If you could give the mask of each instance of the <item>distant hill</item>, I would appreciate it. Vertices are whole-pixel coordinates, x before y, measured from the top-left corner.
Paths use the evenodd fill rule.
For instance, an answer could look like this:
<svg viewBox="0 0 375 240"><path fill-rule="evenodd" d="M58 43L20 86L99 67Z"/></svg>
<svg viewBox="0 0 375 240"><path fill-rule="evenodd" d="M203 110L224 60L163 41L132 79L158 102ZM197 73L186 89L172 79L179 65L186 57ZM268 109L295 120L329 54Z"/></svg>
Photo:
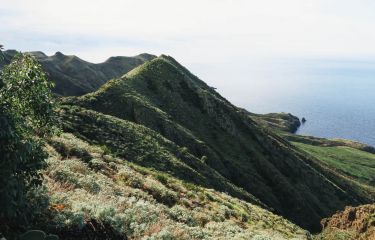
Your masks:
<svg viewBox="0 0 375 240"><path fill-rule="evenodd" d="M314 231L320 230L320 220L349 205L370 202L370 198L355 191L347 191L341 177L332 177L330 172L313 163L312 156L294 146L266 127L262 127L241 110L234 106L206 84L169 56L160 56L134 69L122 77L108 82L97 91L80 97L65 98L62 103L68 105L62 115L66 130L94 144L104 145L120 156L138 164L168 173L179 179L223 191L224 187L229 194L242 198L250 198L234 188L230 189L210 176L215 172L256 198L279 214L307 229ZM156 152L147 153L137 145L133 146L134 140L125 136L133 136L126 131L130 127L120 121L132 122L152 130L182 148L180 153L174 153L175 157L169 158L164 153L157 157ZM157 146L162 147L161 142L149 139ZM105 120L111 115L111 122ZM186 166L186 171L178 166ZM186 159L182 153L190 157ZM200 181L205 178L210 181ZM132 150L135 146L137 151Z"/></svg>
<svg viewBox="0 0 375 240"><path fill-rule="evenodd" d="M132 57L112 57L102 63L96 64L85 61L75 56L65 55L61 52L57 52L52 56L48 56L41 52L30 52L30 54L34 55L42 66L43 70L47 73L49 79L56 83L55 84L54 93L63 96L76 96L85 94L96 90L107 81L113 78L119 77L136 67L147 61L154 59L156 56L148 54L142 54ZM4 54L4 59L0 61L0 68L9 63L17 51L13 50L8 50L3 52Z"/></svg>

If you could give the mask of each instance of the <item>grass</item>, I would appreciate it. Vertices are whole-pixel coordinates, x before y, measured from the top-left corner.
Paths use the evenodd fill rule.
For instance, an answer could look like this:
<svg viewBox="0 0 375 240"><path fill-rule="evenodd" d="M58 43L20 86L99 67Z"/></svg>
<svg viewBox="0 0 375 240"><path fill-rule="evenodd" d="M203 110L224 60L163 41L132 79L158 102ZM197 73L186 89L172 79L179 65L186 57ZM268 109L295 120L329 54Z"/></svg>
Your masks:
<svg viewBox="0 0 375 240"><path fill-rule="evenodd" d="M360 182L375 187L375 154L370 153L349 147L344 146L330 147L315 146L301 143L292 143L302 149L316 158L326 164L331 168L344 174Z"/></svg>
<svg viewBox="0 0 375 240"><path fill-rule="evenodd" d="M375 148L371 146L358 142L350 140L344 139L331 139L321 138L310 136L299 135L293 134L288 133L279 129L276 129L276 132L282 136L286 139L292 142L297 142L315 146L330 147L336 147L341 146L353 148L359 150L366 152L375 154Z"/></svg>
<svg viewBox="0 0 375 240"><path fill-rule="evenodd" d="M362 203L368 203L375 200L374 164L375 152L375 148L371 146L358 142L345 139L330 139L292 134L286 126L294 125L298 118L288 114L268 114L262 115L249 113L243 110L247 114L255 121L262 126L277 134L302 150L304 156L312 166L325 175L328 179L336 184L341 188L353 193L363 199Z"/></svg>
<svg viewBox="0 0 375 240"><path fill-rule="evenodd" d="M60 115L64 123L64 129L77 135L93 144L99 145L103 149L110 152L115 155L141 166L155 169L161 172L168 173L187 182L227 192L233 195L247 200L247 201L259 203L257 199L246 192L242 189L235 186L217 172L208 166L198 158L191 154L186 148L182 148L162 136L158 133L144 126L93 111L77 107L63 106L60 111ZM80 151L76 150L64 150L62 154L67 156L67 152L71 154Z"/></svg>
<svg viewBox="0 0 375 240"><path fill-rule="evenodd" d="M105 145L118 155L145 167L152 167L160 171L164 171L185 181L222 191L225 187L231 196L242 197L247 192L280 214L311 230L320 230L320 218L330 215L336 210L352 203L358 196L344 191L307 164L301 154L296 154L297 150L286 141L267 129L262 128L236 107L223 98L210 87L168 56L161 56L134 69L121 78L109 81L97 91L80 97L64 99L63 104L79 106L83 109L76 113L68 111L63 120L69 125L69 131L82 137L94 144ZM282 125L289 119L298 120L289 114L274 116L270 114L269 118L279 117L283 118ZM230 183L244 190L243 192L229 186L221 183ZM138 136L132 139L128 136ZM227 181L219 180L224 177ZM157 133L158 137L152 137Z"/></svg>
<svg viewBox="0 0 375 240"><path fill-rule="evenodd" d="M86 236L78 235L86 232L91 223L100 223L106 229L96 229L95 236L114 238L118 236L126 237L130 239L307 239L306 231L278 216L257 206L215 190L205 188L182 181L168 174L132 163L111 154L106 154L101 147L90 144L70 134L63 133L61 136L52 138L53 145L48 145L47 150L49 154L48 167L44 172L45 178L44 186L48 189L50 200L50 209L45 218L37 227L51 233L55 233L64 238L75 239L81 239ZM87 152L90 158L85 155L69 155L65 152Z"/></svg>
<svg viewBox="0 0 375 240"><path fill-rule="evenodd" d="M50 207L39 227L61 234L66 238L75 238L64 234L76 233L75 239L93 225L94 233L113 234L104 238L114 239L118 236L125 236L132 239L273 239L306 238L306 233L295 225L253 204L268 205L276 212L311 230L318 230L320 219L348 204L357 204L367 200L368 191L374 193L374 161L373 148L359 143L343 140L330 140L289 134L282 131L293 132L299 119L289 114L249 115L226 100L170 57L161 56L133 70L121 78L110 81L97 91L78 98L64 98L59 114L66 133L49 141L48 151L50 155L44 185L49 191ZM86 64L75 57L54 56L63 59L63 66L69 68L70 64ZM77 68L65 70L76 75ZM104 237L95 235L98 240ZM115 62L122 59L110 59Z"/></svg>

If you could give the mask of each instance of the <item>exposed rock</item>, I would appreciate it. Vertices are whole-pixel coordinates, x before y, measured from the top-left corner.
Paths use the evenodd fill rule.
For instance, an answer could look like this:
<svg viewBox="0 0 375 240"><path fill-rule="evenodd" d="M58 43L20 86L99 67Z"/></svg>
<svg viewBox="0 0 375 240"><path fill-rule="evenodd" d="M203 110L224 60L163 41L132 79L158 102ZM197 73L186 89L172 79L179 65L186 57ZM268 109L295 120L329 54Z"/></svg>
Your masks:
<svg viewBox="0 0 375 240"><path fill-rule="evenodd" d="M247 114L255 121L259 123L264 126L279 130L285 131L291 133L295 133L301 125L299 118L289 113L275 113L261 114L257 114L251 113L243 109L240 110L244 112Z"/></svg>
<svg viewBox="0 0 375 240"><path fill-rule="evenodd" d="M364 205L357 207L346 207L344 211L336 213L332 217L324 219L321 222L323 229L322 235L322 239L332 239L340 233L340 230L343 230L349 233L347 239L354 240L371 240L375 239L375 205L374 204L370 205Z"/></svg>

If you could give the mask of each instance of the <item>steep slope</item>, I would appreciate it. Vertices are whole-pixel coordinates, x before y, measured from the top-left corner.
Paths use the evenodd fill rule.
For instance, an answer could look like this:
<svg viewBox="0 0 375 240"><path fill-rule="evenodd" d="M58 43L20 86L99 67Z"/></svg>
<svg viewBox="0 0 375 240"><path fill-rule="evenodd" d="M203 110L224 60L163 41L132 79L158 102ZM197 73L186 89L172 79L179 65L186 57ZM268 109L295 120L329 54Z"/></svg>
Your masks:
<svg viewBox="0 0 375 240"><path fill-rule="evenodd" d="M62 239L187 239L296 239L309 239L310 234L288 221L257 206L211 189L203 188L177 179L164 172L159 172L151 168L146 168L130 163L125 159L116 157L97 146L92 145L70 134L63 134L52 139L47 149L49 153L48 166L44 173L45 177L44 186L48 189L49 205L49 210L35 226L48 232L57 234Z"/></svg>
<svg viewBox="0 0 375 240"><path fill-rule="evenodd" d="M55 82L56 86L53 90L56 94L64 96L71 96L82 95L96 90L107 81L113 78L119 77L136 67L156 57L149 54L142 54L132 57L112 57L103 63L95 64L87 62L75 56L68 56L58 52L52 56L48 56L41 52L31 52L30 54L34 55L42 66L43 70L47 73L49 79ZM0 68L4 65L9 63L12 58L18 52L13 50L4 51L4 59L0 63Z"/></svg>
<svg viewBox="0 0 375 240"><path fill-rule="evenodd" d="M327 146L323 147L300 143L292 143L307 152L311 155L314 156L322 162L327 165L332 169L334 169L359 182L373 187L375 193L375 154L359 150L351 147L345 146L333 146L331 147Z"/></svg>
<svg viewBox="0 0 375 240"><path fill-rule="evenodd" d="M374 147L354 141L343 139L329 139L293 134L291 134L289 126L293 126L298 118L289 114L280 113L264 114L254 114L246 112L250 117L262 126L270 128L274 133L279 135L312 157L310 162L328 175L330 179L338 184L342 188L357 192L354 194L370 199L369 203L375 201L375 151Z"/></svg>
<svg viewBox="0 0 375 240"><path fill-rule="evenodd" d="M172 175L187 182L200 185L209 188L214 188L254 203L261 204L256 198L234 185L224 178L216 171L211 168L203 161L190 153L186 148L180 147L165 138L156 132L144 126L89 110L74 106L74 107L63 106L60 111L59 115L63 123L63 129L67 132L71 132L83 139L86 139L94 144L101 145L105 145L107 150L120 157L149 168L153 168Z"/></svg>
<svg viewBox="0 0 375 240"><path fill-rule="evenodd" d="M325 172L320 172L310 165L309 155L302 152L275 134L260 127L239 109L231 104L225 99L170 57L161 56L133 70L119 79L113 80L107 83L96 92L77 98L69 98L64 100L65 104L76 105L140 124L152 129L181 147L186 147L189 152L235 184L253 195L280 214L310 230L315 231L320 229L320 220L349 204L358 204L369 200L359 196L354 192L347 192L342 189L325 177ZM101 144L110 145L103 139L98 137L94 140ZM158 159L154 159L156 163L155 168L160 168ZM73 130L82 134L82 130L76 128Z"/></svg>

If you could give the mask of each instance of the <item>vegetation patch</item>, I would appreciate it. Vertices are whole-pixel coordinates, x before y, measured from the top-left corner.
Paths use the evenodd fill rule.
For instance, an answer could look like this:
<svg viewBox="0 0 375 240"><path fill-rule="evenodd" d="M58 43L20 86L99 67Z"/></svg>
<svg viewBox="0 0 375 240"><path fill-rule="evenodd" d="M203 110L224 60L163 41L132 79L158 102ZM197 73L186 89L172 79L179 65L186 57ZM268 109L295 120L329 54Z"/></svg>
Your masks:
<svg viewBox="0 0 375 240"><path fill-rule="evenodd" d="M313 156L317 159L327 164L330 168L340 172L362 183L366 184L370 186L375 187L375 154L370 153L349 147L344 146L330 147L315 146L301 143L293 143L297 146Z"/></svg>
<svg viewBox="0 0 375 240"><path fill-rule="evenodd" d="M44 216L44 220L37 227L51 233L64 234L72 239L82 239L82 235L77 234L78 229L92 236L91 225L98 227L97 236L107 237L114 236L133 239L163 239L167 237L174 239L251 239L256 236L263 236L272 239L276 236L280 239L306 239L306 232L288 221L261 208L223 193L197 186L186 188L183 181L150 168L145 168L110 155L105 155L101 148L89 144L70 134L63 133L60 137L55 137L53 141L82 148L100 161L103 167L112 171L105 170L101 171L92 167L82 158L72 155L68 157L62 156L51 144L47 148L50 156L47 162L48 166L45 172L45 185L48 189L50 198L50 210ZM243 214L253 221L243 221ZM59 175L63 171L64 176ZM261 224L267 221L267 225Z"/></svg>

